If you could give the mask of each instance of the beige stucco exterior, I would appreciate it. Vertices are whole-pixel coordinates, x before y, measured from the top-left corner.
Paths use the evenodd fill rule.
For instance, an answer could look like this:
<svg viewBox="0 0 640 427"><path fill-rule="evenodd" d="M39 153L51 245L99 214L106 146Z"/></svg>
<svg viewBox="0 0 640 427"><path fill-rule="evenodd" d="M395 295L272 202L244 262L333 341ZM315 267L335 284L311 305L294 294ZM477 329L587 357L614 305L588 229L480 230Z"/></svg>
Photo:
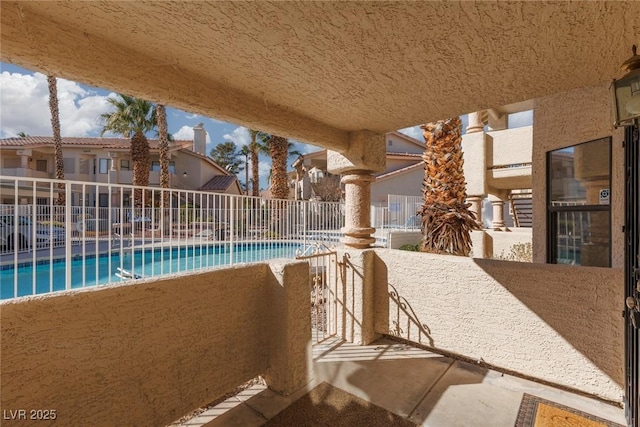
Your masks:
<svg viewBox="0 0 640 427"><path fill-rule="evenodd" d="M219 2L6 2L1 3L2 60L50 74L121 92L324 147L336 152L329 169L349 176L347 230L357 245L368 245L368 183L373 173L385 170L383 135L391 130L537 97L533 133L534 248L537 262L545 261L545 154L548 150L613 135L613 269L499 262L383 250L355 252L343 259L346 276L341 336L363 344L387 332L619 402L623 383L623 321L620 315L623 299L621 205L622 194L620 132L611 131L606 83L620 74L618 69L640 32L640 2L371 2ZM149 283L2 303L2 408L52 404L86 424L101 415L122 424L165 423L264 370L274 388L284 393L302 382L307 347L301 327L309 331L307 266L295 266L291 278L286 271L271 273L285 281L285 290L276 286L265 267L249 267L230 273L207 273ZM412 309L415 322L394 317L390 289ZM429 24L429 31L406 31ZM182 22L181 31L165 31ZM289 280L299 290L286 290Z"/></svg>
<svg viewBox="0 0 640 427"><path fill-rule="evenodd" d="M7 301L0 303L1 353L1 407L9 409L56 409L59 422L65 425L115 425L152 426L165 425L232 390L241 383L262 374L274 390L286 394L307 383L309 370L307 352L311 328L308 308L309 276L307 263L270 263L126 284ZM19 425L30 425L28 420Z"/></svg>
<svg viewBox="0 0 640 427"><path fill-rule="evenodd" d="M638 41L640 6L635 2L503 2L363 3L220 2L206 4L174 2L77 3L76 2L2 2L2 60L61 77L138 96L156 102L341 151L349 150L350 132L367 130L381 133L493 106L505 105L566 90L600 84L618 75L618 66L629 56L629 47ZM429 31L405 31L429 22ZM115 25L136 31L112 31ZM180 31L165 31L180 22Z"/></svg>
<svg viewBox="0 0 640 427"><path fill-rule="evenodd" d="M462 355L530 376L577 389L619 402L623 394L623 319L620 314L623 297L622 270L519 263L426 254L376 249L374 266L375 332L392 334L432 347Z"/></svg>
<svg viewBox="0 0 640 427"><path fill-rule="evenodd" d="M546 180L546 156L549 151L605 137L612 137L611 154L611 217L612 267L621 269L624 265L624 252L622 227L624 220L624 153L622 145L623 135L622 129L614 130L611 124L611 111L608 85L601 85L559 94L535 100L533 142L533 216L535 233L533 235L534 262L546 262L547 253L546 242L547 229L546 204L547 185Z"/></svg>

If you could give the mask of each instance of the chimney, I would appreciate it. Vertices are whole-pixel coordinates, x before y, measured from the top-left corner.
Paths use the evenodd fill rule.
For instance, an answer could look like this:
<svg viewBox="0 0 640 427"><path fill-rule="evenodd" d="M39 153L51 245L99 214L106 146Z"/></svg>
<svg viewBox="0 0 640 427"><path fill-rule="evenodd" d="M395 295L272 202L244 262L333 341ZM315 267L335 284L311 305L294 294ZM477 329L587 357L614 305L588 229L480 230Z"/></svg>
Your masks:
<svg viewBox="0 0 640 427"><path fill-rule="evenodd" d="M203 123L199 123L198 125L194 126L193 131L194 129L194 135L192 151L205 155L206 153L206 137L207 133L203 126Z"/></svg>

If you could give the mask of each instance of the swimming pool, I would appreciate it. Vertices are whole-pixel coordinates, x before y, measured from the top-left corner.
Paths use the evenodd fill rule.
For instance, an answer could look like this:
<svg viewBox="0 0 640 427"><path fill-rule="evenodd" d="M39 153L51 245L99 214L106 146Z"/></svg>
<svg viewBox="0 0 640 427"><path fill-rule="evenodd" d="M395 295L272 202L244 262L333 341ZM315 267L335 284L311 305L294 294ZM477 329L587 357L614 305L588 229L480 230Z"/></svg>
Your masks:
<svg viewBox="0 0 640 427"><path fill-rule="evenodd" d="M241 263L257 262L277 258L293 258L300 247L299 243L281 242L264 242L256 243L217 244L163 248L131 249L126 248L96 256L92 255L74 259L71 264L71 289L86 287L100 285L128 280L117 277L118 267L139 276L150 277ZM65 290L66 263L64 259L36 262L35 270L32 262L21 264L17 270L13 267L0 269L0 299L7 299L22 296Z"/></svg>

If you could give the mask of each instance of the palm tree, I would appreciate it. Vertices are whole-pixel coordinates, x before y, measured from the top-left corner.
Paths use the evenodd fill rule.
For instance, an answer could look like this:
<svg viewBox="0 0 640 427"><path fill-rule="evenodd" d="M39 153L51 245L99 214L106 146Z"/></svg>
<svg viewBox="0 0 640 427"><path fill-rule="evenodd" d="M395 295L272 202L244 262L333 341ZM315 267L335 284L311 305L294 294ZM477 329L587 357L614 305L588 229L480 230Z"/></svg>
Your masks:
<svg viewBox="0 0 640 427"><path fill-rule="evenodd" d="M24 138L29 137L29 134L28 134L23 131L21 131L17 133L17 136L21 138Z"/></svg>
<svg viewBox="0 0 640 427"><path fill-rule="evenodd" d="M157 104L155 112L158 130L159 148L160 172L160 184L161 188L169 188L169 140L167 126L166 113L165 106L161 104Z"/></svg>
<svg viewBox="0 0 640 427"><path fill-rule="evenodd" d="M149 144L145 134L158 126L153 104L148 101L121 94L118 94L119 98L108 98L107 100L116 110L110 113L105 113L100 116L104 123L100 136L109 131L117 134L121 134L126 138L131 138L131 157L133 164L133 185L140 186L148 186L149 181L150 159ZM135 196L136 204L141 204L141 192L136 191Z"/></svg>
<svg viewBox="0 0 640 427"><path fill-rule="evenodd" d="M57 93L57 81L55 77L49 75L47 77L49 93L49 103L54 144L55 174L56 179L60 180L64 180L64 162L62 150L61 133L59 115L59 111ZM64 205L65 203L64 183L60 182L57 184L59 191L57 205Z"/></svg>
<svg viewBox="0 0 640 427"><path fill-rule="evenodd" d="M423 190L425 202L421 210L423 239L421 248L423 252L468 256L471 248L470 231L479 228L474 214L468 209L470 205L465 203L466 197L466 186L463 170L463 158L461 146L461 120L457 117L426 124L422 126L424 133L426 149L422 157L425 163L425 175L423 185Z"/></svg>
<svg viewBox="0 0 640 427"><path fill-rule="evenodd" d="M252 196L259 196L259 154L258 154L260 150L259 143L257 139L258 135L262 132L253 129L249 129L250 136L251 138L249 146L249 150L251 155L252 175Z"/></svg>
<svg viewBox="0 0 640 427"><path fill-rule="evenodd" d="M166 111L164 105L158 104L155 109L155 115L157 123L158 141L160 168L160 188L169 188L169 183L170 179L169 172L169 144L170 136L167 129ZM161 200L160 199L161 208L159 212L160 217L161 231L162 235L167 234L169 229L168 220L170 215L166 210L169 206L170 195L169 192L162 191Z"/></svg>
<svg viewBox="0 0 640 427"><path fill-rule="evenodd" d="M272 136L268 142L269 154L272 160L272 170L270 192L272 197L278 199L288 199L289 191L287 175L287 164L289 143L286 138L278 136Z"/></svg>
<svg viewBox="0 0 640 427"><path fill-rule="evenodd" d="M249 157L251 153L250 147L247 145L243 145L240 149L239 153L245 157L245 191L246 195L249 195L249 169L248 165L249 161Z"/></svg>

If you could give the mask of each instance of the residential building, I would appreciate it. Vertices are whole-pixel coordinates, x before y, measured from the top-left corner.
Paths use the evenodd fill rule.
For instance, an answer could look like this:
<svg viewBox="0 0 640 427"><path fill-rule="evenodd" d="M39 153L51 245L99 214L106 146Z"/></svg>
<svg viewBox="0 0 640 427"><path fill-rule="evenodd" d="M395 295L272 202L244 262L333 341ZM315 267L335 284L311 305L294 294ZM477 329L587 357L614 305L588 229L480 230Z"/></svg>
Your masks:
<svg viewBox="0 0 640 427"><path fill-rule="evenodd" d="M533 126L510 127L509 115L534 109L530 101L469 114L469 123L463 136L462 143L465 163L464 170L467 186L468 200L484 228L500 231L517 227L531 227L531 203ZM373 175L375 179L371 184L371 204L389 208L388 195L415 197L423 197L422 186L424 175L424 166L422 158L425 143L399 132L390 132L385 135L386 151L385 171ZM295 170L289 173L293 188L292 192L296 199L303 200L318 198L314 190L314 184L321 178L327 175L327 150L323 150L302 155L291 165ZM416 212L407 213L405 220Z"/></svg>
<svg viewBox="0 0 640 427"><path fill-rule="evenodd" d="M133 164L130 154L130 140L125 138L62 137L65 179L110 184L132 184L133 174ZM199 190L231 194L242 194L237 176L230 174L206 155L206 129L200 124L194 127L194 140L172 140L169 145L169 161L170 187L188 190ZM52 137L28 136L4 139L0 139L0 158L1 174L7 176L42 178L55 178L54 146ZM72 195L72 204L76 206L95 206L97 201L98 206L109 206L109 191L105 185L104 192L97 195L91 192L86 194L78 192ZM149 139L151 164L149 179L149 187L160 187L160 165L158 139ZM3 198L0 202L5 204L14 203L13 193L3 193ZM33 203L31 194L22 194L19 201L20 204ZM48 203L48 194L42 194L37 196L39 205ZM114 190L111 194L113 204L119 203L120 194ZM122 195L125 206L129 205L130 191Z"/></svg>

